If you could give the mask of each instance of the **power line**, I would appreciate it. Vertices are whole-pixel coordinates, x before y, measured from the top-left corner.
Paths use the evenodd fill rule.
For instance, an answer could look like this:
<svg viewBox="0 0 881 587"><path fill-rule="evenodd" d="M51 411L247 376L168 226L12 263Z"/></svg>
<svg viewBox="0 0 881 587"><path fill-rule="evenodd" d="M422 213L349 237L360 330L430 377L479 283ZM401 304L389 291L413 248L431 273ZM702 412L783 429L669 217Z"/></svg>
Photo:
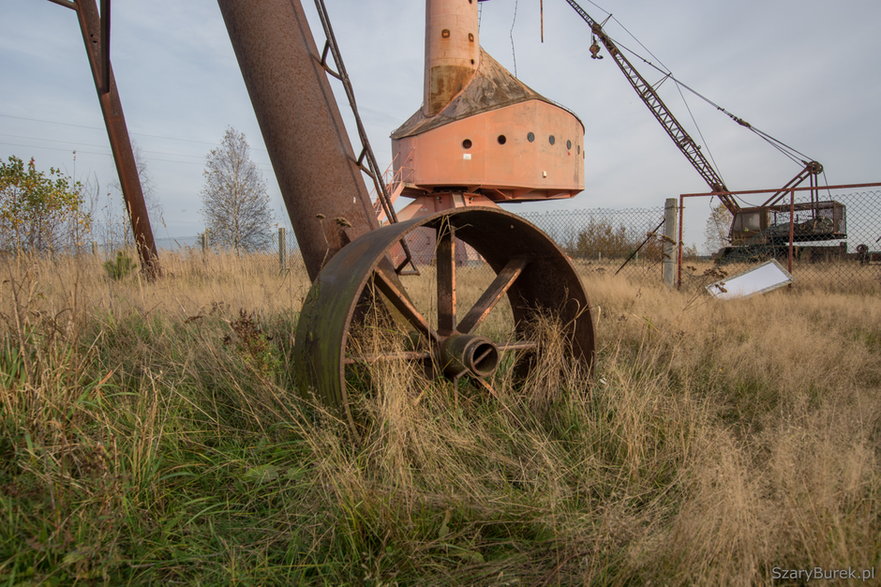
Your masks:
<svg viewBox="0 0 881 587"><path fill-rule="evenodd" d="M100 149L106 148L106 145L99 145L84 143L77 141L70 141L58 139L50 139L42 137L37 137L0 133L0 137L7 137L17 139L22 139L32 141L38 141L42 144L34 145L35 148L42 148L44 143L66 144L73 145L78 152L86 152L79 149L82 147ZM142 149L138 151L143 154L153 154L163 156L169 156L193 158L202 161L204 160L204 155L200 155L185 153L180 153Z"/></svg>
<svg viewBox="0 0 881 587"><path fill-rule="evenodd" d="M64 144L70 144L79 147L88 147L101 149L106 147L106 145L98 145L83 143L76 141L67 141L59 139L48 139L41 137L25 136L12 134L0 133L0 137L6 137L16 139L20 139L45 142Z"/></svg>
<svg viewBox="0 0 881 587"><path fill-rule="evenodd" d="M35 149L65 152L69 153L73 151L79 154L87 154L105 157L112 159L114 155L107 151L91 151L87 150L45 146L43 145L36 145L17 143L4 141L0 141L0 145L31 149ZM168 159L150 156L147 160L153 162L164 162L185 164L194 165L202 165L202 162Z"/></svg>
<svg viewBox="0 0 881 587"><path fill-rule="evenodd" d="M70 153L74 151L79 154L89 154L113 159L112 153L108 151L94 151L77 148L52 147L41 144L37 145L20 143L7 141L0 141L0 145L29 149L33 149L46 150ZM172 159L150 155L144 157L145 161L150 162L155 162L174 163L188 165L197 165L201 166L205 163L201 157L194 155L189 155L174 153L165 153L161 152L144 150L140 152L145 154L152 153L156 153L160 155L167 155L199 158L199 161L194 160ZM20 137L30 140L37 140L41 141L69 143L77 146L81 144L68 141L59 141L55 140L26 137ZM258 168L264 171L273 172L272 166L258 165ZM86 145L84 146L95 148L101 148L100 146L94 145Z"/></svg>
<svg viewBox="0 0 881 587"><path fill-rule="evenodd" d="M19 116L10 114L0 113L0 117L9 118L13 119L72 127L104 132L106 129L102 127L60 121ZM153 138L207 145L215 146L219 143L209 141L179 137L152 134L135 131L130 131L130 134L149 138ZM256 151L267 152L266 149L250 147Z"/></svg>
<svg viewBox="0 0 881 587"><path fill-rule="evenodd" d="M104 145L85 144L77 141L67 141L56 139L47 139L40 137L33 137L17 135L4 134L0 134L0 137L7 137L27 140L32 141L39 141L40 144L27 144L5 141L0 141L0 144L19 147L38 149L45 149L58 151L83 153L112 157L112 153L108 151L95 151L83 150L82 147L97 149L104 149ZM140 150L140 153L145 154L159 155L160 157L149 156L149 159L155 161L177 162L184 163L196 163L201 164L204 158L198 155L193 155L181 153L176 153L148 150ZM163 159L162 156L185 157L195 159L199 161L192 161L169 159ZM52 147L43 144L47 142L57 144L66 144L73 145L73 148Z"/></svg>
<svg viewBox="0 0 881 587"><path fill-rule="evenodd" d="M65 152L71 152L72 150L68 148L50 147L17 143L2 141L0 141L0 144L8 146L35 149L40 149ZM85 151L77 149L76 152L79 153L90 154L111 157L113 156L108 152Z"/></svg>

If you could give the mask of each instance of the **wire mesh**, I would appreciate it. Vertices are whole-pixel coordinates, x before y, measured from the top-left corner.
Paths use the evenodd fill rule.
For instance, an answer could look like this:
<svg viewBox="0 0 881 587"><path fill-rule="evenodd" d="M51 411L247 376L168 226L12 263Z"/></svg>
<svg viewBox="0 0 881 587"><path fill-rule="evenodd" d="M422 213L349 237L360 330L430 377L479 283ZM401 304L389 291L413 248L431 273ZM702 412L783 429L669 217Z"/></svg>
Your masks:
<svg viewBox="0 0 881 587"><path fill-rule="evenodd" d="M611 271L625 274L656 277L660 281L663 258L664 207L660 206L652 208L630 208L614 209L606 208L528 212L519 215L544 231L568 254L577 265L602 271Z"/></svg>
<svg viewBox="0 0 881 587"><path fill-rule="evenodd" d="M767 226L761 226L756 219L754 236L734 243L724 237L714 243L721 246L706 257L684 255L680 267L682 288L697 288L739 273L775 258L792 273L795 287L845 293L878 293L881 289L881 184L865 188L823 188L818 198L812 199L810 191L796 191L791 202L789 195L768 213ZM683 226L683 232L694 232L694 223L704 221L707 235L714 231L713 217L709 214L702 219L691 216L686 217L691 226ZM744 219L734 226L749 229L749 219Z"/></svg>
<svg viewBox="0 0 881 587"><path fill-rule="evenodd" d="M726 241L732 217L712 212L719 207L712 194L683 195L689 212L683 215L682 233L686 242L677 268L680 288L698 290L713 282L736 275L773 258L792 271L794 287L844 293L873 294L881 293L881 183L823 188L818 199L808 191L795 191L791 203L789 195L770 212L768 226L755 234L755 242L735 245ZM652 281L662 279L665 241L664 206L635 208L560 209L522 212L518 214L542 230L584 271L611 272ZM279 238L277 224L265 248L251 252L276 256L283 270L294 271L302 267L296 238L289 226L284 228L283 240ZM199 236L155 239L160 249L209 253L225 250L220 244ZM110 259L119 250L133 247L131 242L90 242L86 237L84 244L70 249L78 254L88 253ZM757 204L768 194L735 195L744 209ZM792 258L790 262L790 206L792 210ZM810 241L810 230L817 230L823 237ZM280 240L285 242L285 255L279 255ZM699 234L707 240L699 244L694 239ZM835 230L822 233L831 221Z"/></svg>
<svg viewBox="0 0 881 587"><path fill-rule="evenodd" d="M578 266L600 271L610 271L628 275L661 279L664 207L655 207L614 209L608 208L530 211L517 214L545 232ZM209 238L207 244L201 236L158 239L159 247L168 250L188 249L210 251L221 251L223 247ZM299 248L293 231L287 226L283 234L287 255L278 259L292 259L297 256ZM278 253L279 238L272 238L266 247L256 252L267 254Z"/></svg>

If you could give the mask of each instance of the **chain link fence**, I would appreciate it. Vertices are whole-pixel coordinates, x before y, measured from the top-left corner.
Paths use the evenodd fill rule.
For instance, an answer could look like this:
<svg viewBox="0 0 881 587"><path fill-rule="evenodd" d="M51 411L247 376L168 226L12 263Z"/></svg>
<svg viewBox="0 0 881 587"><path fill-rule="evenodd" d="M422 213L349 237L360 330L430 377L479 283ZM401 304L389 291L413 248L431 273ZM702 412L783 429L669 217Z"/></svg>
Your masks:
<svg viewBox="0 0 881 587"><path fill-rule="evenodd" d="M618 272L622 274L661 280L664 206L653 207L613 209L609 208L529 211L517 214L545 232L579 267L600 271ZM277 255L282 266L298 255L298 246L292 230L288 227L273 228L276 233L269 246L257 252ZM159 248L168 250L217 251L223 249L203 236L156 239Z"/></svg>
<svg viewBox="0 0 881 587"><path fill-rule="evenodd" d="M664 206L649 208L555 210L528 212L519 214L548 234L572 259L577 266L602 271L609 271L661 280L661 265L663 261L662 241L664 214Z"/></svg>
<svg viewBox="0 0 881 587"><path fill-rule="evenodd" d="M815 193L809 190L793 190L774 206L763 209L760 205L771 193L733 194L743 211L734 217L718 208L718 201L710 194L683 195L680 200L688 210L707 210L705 215L681 214L683 233L694 233L696 228L703 227L709 241L716 241L718 247L709 258L698 258L683 250L678 267L680 287L695 289L735 275L774 258L791 272L795 287L845 293L881 293L881 184L863 184L856 186L830 186ZM706 205L710 198L713 205Z"/></svg>
<svg viewBox="0 0 881 587"><path fill-rule="evenodd" d="M789 190L776 205L764 208L758 206L774 192L732 192L745 215L731 216L712 194L685 194L679 197L679 228L671 233L684 242L673 255L677 282L681 289L699 290L713 282L727 279L774 258L792 273L795 287L833 292L878 294L881 290L881 183L823 187L817 193L805 188ZM636 208L557 209L519 212L520 216L544 231L582 271L610 272L650 281L662 281L666 238L664 206ZM272 236L266 247L255 253L275 257L282 271L302 268L298 245L290 227L267 227ZM203 235L157 239L158 248L195 254L223 251L223 247ZM78 254L87 252L111 260L119 251L132 248L132 242L100 244L88 243L73 248ZM735 243L730 240L732 226L741 232Z"/></svg>
<svg viewBox="0 0 881 587"><path fill-rule="evenodd" d="M662 245L664 206L657 207L614 209L605 208L589 209L514 212L548 234L555 243L566 252L577 266L602 271L618 271L635 276L661 279ZM286 229L283 236L289 251L297 251L297 245L292 230Z"/></svg>
<svg viewBox="0 0 881 587"><path fill-rule="evenodd" d="M720 214L718 201L710 194L691 194L680 197L680 234L688 246L680 247L677 257L677 278L680 288L695 290L745 271L773 258L791 271L796 287L855 293L881 293L881 184L865 184L860 186L835 186L822 189L818 195L808 190L794 190L768 211L765 220L755 216L735 219L723 209ZM517 214L548 234L581 270L616 273L641 279L662 281L664 254L664 206L638 208L608 208L528 211ZM277 256L281 268L300 267L297 242L290 227L276 227L269 245L259 253ZM199 251L218 250L215 244L197 236L156 240L162 249ZM761 193L733 193L739 204L747 211L769 196ZM754 230L750 237L733 244L728 239L733 222L741 230ZM793 241L790 248L790 215Z"/></svg>

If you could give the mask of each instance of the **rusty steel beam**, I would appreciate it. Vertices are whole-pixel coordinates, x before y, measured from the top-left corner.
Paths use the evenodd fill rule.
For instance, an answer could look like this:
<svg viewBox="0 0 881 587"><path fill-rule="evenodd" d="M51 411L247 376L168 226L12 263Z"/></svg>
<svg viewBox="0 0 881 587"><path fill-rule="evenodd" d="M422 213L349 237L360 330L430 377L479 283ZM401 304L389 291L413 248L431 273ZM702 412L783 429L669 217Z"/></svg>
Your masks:
<svg viewBox="0 0 881 587"><path fill-rule="evenodd" d="M76 10L76 3L71 0L49 0L49 1L64 7Z"/></svg>
<svg viewBox="0 0 881 587"><path fill-rule="evenodd" d="M101 64L100 68L102 74L99 92L109 92L110 86L110 0L101 0L100 7L100 54Z"/></svg>
<svg viewBox="0 0 881 587"><path fill-rule="evenodd" d="M299 0L217 0L240 67L309 276L314 280L322 266L351 239L378 227L375 213L317 48Z"/></svg>
<svg viewBox="0 0 881 587"><path fill-rule="evenodd" d="M110 40L100 31L109 28L109 19L105 18L103 25L95 0L77 0L75 7L110 143L125 201L131 222L142 270L150 278L160 275L158 255L134 155L124 116L118 90L110 63L107 44ZM102 0L105 5L110 3Z"/></svg>

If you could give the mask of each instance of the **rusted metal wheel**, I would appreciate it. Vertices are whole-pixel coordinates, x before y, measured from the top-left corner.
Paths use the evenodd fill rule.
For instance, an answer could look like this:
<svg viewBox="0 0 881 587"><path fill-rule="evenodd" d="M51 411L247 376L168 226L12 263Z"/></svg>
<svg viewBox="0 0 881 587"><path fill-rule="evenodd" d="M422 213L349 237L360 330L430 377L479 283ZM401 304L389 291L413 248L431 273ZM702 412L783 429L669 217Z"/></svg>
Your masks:
<svg viewBox="0 0 881 587"><path fill-rule="evenodd" d="M587 299L575 270L564 253L542 231L513 214L491 208L463 208L385 226L361 236L334 255L318 275L304 303L297 328L296 365L301 385L315 392L324 403L340 410L351 423L350 398L352 383L364 365L385 361L411 361L433 375L456 380L464 378L492 394L492 377L502 363L524 375L540 351L538 342L529 338L531 327L539 316L551 318L559 326L568 358L589 368L594 352L593 329ZM431 242L430 257L416 276L396 275L392 263L402 238ZM370 314L384 316L380 346L356 343ZM508 353L515 353L516 366L506 363ZM417 264L421 253L417 245L415 252ZM470 258L462 254L467 246Z"/></svg>

